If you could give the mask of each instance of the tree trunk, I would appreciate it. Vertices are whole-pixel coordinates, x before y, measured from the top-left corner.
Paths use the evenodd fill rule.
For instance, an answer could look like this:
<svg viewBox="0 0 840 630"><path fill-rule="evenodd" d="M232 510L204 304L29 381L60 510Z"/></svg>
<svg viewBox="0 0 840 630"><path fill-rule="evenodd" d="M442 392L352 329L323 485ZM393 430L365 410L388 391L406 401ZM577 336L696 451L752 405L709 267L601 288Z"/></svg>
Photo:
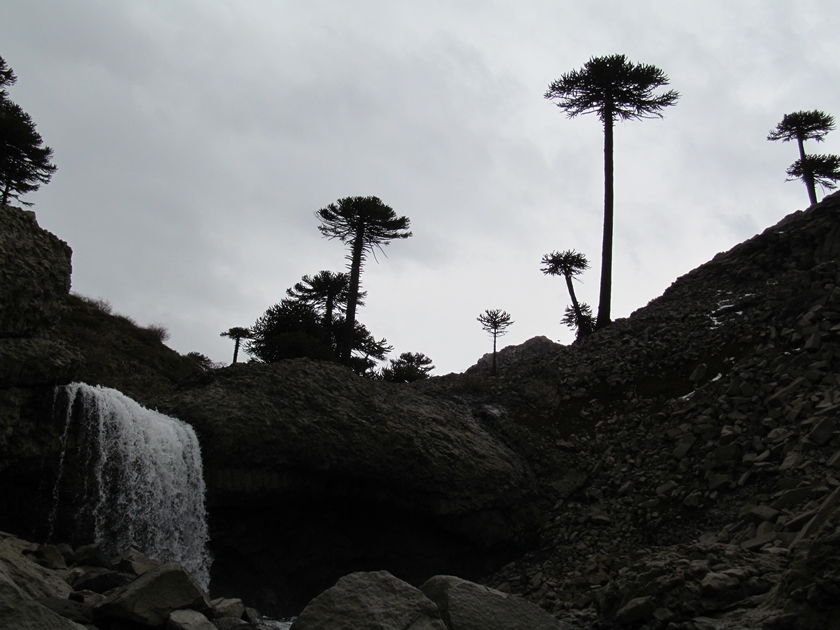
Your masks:
<svg viewBox="0 0 840 630"><path fill-rule="evenodd" d="M604 115L604 216L600 289L599 305L596 325L598 329L605 327L611 323L610 315L611 307L611 275L613 240L613 218L614 210L613 169L613 115L612 106L606 105Z"/></svg>
<svg viewBox="0 0 840 630"><path fill-rule="evenodd" d="M589 334L590 330L582 327L583 321L583 315L575 294L571 275L564 275L572 303L575 314L578 324L578 335L583 336Z"/></svg>
<svg viewBox="0 0 840 630"><path fill-rule="evenodd" d="M497 375L496 350L497 346L496 340L497 342L497 334L494 330L493 337L493 351L491 373L492 377Z"/></svg>
<svg viewBox="0 0 840 630"><path fill-rule="evenodd" d="M801 136L797 136L797 138L803 174L811 205L815 205L817 203L814 178L810 168L807 163L804 147L804 140Z"/></svg>
<svg viewBox="0 0 840 630"><path fill-rule="evenodd" d="M333 309L333 304L334 296L330 293L328 293L325 306L324 325L326 342L332 349L333 345L332 325Z"/></svg>
<svg viewBox="0 0 840 630"><path fill-rule="evenodd" d="M236 364L237 363L238 353L240 345L240 337L235 337L234 340L235 341L235 345L232 364Z"/></svg>
<svg viewBox="0 0 840 630"><path fill-rule="evenodd" d="M352 350L355 325L356 304L358 299L362 258L364 247L365 233L364 224L360 224L357 228L352 247L348 302L346 312L345 332L340 355L340 359L343 364L349 365Z"/></svg>

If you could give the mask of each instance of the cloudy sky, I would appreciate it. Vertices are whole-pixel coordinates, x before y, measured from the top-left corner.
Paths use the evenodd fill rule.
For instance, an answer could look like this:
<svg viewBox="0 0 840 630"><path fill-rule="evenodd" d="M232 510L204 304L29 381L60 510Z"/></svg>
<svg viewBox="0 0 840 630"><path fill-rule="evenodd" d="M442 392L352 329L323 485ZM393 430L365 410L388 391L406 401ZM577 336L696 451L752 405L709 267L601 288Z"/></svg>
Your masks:
<svg viewBox="0 0 840 630"><path fill-rule="evenodd" d="M840 115L840 20L830 0L495 1L491 0L130 0L4 0L0 13L0 53L19 76L10 96L31 114L60 167L51 184L28 196L40 223L73 246L73 290L111 301L115 310L144 324L163 323L171 330L170 347L229 362L233 344L218 334L233 326L248 326L305 274L345 268L344 245L321 238L313 212L343 196L375 195L411 221L414 238L393 243L362 274L369 297L358 318L399 352L424 352L435 360L437 374L464 370L492 346L475 319L484 309L505 308L516 321L503 343L519 343L539 334L569 344L573 333L558 323L568 299L563 281L540 273L540 258L551 250L578 249L594 263L578 285L579 298L597 306L603 200L602 129L594 114L570 120L543 96L549 83L593 57L623 52L631 61L653 64L665 71L683 98L660 119L617 124L615 135L616 205L613 317L625 317L662 293L677 277L808 204L804 185L785 181L784 169L797 158L795 145L767 142L765 137L786 112L816 109ZM840 153L838 130L811 151Z"/></svg>

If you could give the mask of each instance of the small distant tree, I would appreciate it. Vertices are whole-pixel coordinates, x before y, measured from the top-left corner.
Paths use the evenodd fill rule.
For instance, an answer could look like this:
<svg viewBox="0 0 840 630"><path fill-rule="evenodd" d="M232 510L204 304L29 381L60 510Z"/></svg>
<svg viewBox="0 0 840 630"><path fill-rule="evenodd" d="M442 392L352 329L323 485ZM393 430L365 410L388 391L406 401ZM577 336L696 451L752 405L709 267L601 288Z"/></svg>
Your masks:
<svg viewBox="0 0 840 630"><path fill-rule="evenodd" d="M515 322L511 319L511 315L504 311L497 308L492 310L487 310L478 316L477 320L481 325L483 330L491 334L493 341L493 351L491 373L495 377L497 373L497 338L506 334L507 328Z"/></svg>
<svg viewBox="0 0 840 630"><path fill-rule="evenodd" d="M573 278L589 268L589 263L584 254L571 250L567 250L563 252L553 252L542 257L542 272L547 275L557 276L562 275L565 279L572 304L572 317L569 319L568 310L561 322L577 330L577 339L592 333L594 322L590 308L585 304L579 304L576 297L573 284ZM586 307L587 313L582 307Z"/></svg>
<svg viewBox="0 0 840 630"><path fill-rule="evenodd" d="M838 186L834 183L840 179L840 156L829 154L813 154L796 161L787 169L788 181L799 179L807 183L819 184L825 190L833 190Z"/></svg>
<svg viewBox="0 0 840 630"><path fill-rule="evenodd" d="M43 138L36 130L36 126L32 119L20 106L9 100L6 88L16 83L16 76L0 56L0 204L5 205L14 199L25 205L32 205L19 199L21 195L38 190L41 185L49 182L57 167L51 163L53 151L49 146L43 146Z"/></svg>
<svg viewBox="0 0 840 630"><path fill-rule="evenodd" d="M408 230L411 221L405 216L399 217L392 208L383 203L378 197L372 196L364 197L345 197L317 211L315 216L322 222L318 228L324 237L331 239L339 239L351 248L348 257L350 274L345 321L345 332L339 354L342 363L349 366L351 356L356 314L360 291L360 274L368 253L374 253L377 248L382 252L382 246L388 244L391 240L408 238L413 234Z"/></svg>
<svg viewBox="0 0 840 630"><path fill-rule="evenodd" d="M400 383L413 382L419 380L427 379L430 373L435 367L432 363L432 359L421 353L404 352L396 359L390 359L390 365L382 368L382 378L386 381Z"/></svg>
<svg viewBox="0 0 840 630"><path fill-rule="evenodd" d="M800 179L805 183L811 205L817 204L816 191L817 175L814 169L824 165L809 159L805 152L804 144L805 140L812 139L818 142L822 141L827 133L835 129L835 120L833 116L819 110L799 111L784 115L782 120L767 136L768 141L780 141L787 142L793 140L797 141L800 157L787 171L788 175L796 179ZM792 175L791 170L797 171L798 175Z"/></svg>
<svg viewBox="0 0 840 630"><path fill-rule="evenodd" d="M616 120L635 120L658 117L662 118L661 109L676 104L680 95L673 89L656 95L655 90L670 83L667 75L654 65L631 63L622 53L601 57L591 57L581 70L570 71L551 83L544 97L552 101L571 118L588 113L596 113L604 126L604 218L600 294L597 321L597 327L601 328L610 324L614 207L613 172L613 128Z"/></svg>
<svg viewBox="0 0 840 630"><path fill-rule="evenodd" d="M251 337L251 333L250 329L241 327L234 327L226 331L221 333L220 336L233 339L235 344L232 363L236 365L241 341L243 339L248 339Z"/></svg>

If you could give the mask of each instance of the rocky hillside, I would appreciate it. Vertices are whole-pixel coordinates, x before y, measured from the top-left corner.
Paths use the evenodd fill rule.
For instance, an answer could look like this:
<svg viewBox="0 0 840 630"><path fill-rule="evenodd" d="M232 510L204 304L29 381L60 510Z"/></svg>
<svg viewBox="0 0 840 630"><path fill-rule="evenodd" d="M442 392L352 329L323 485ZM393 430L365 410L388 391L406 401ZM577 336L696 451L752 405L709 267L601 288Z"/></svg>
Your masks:
<svg viewBox="0 0 840 630"><path fill-rule="evenodd" d="M296 612L315 594L351 571L385 569L417 586L436 573L454 573L527 598L572 627L669 629L838 627L840 536L840 437L836 427L840 397L840 194L797 213L677 280L662 296L626 318L570 347L541 338L502 352L500 377L493 379L482 361L466 372L407 385L363 381L339 366L309 361L237 366L179 377L176 361L150 368L149 378L126 378L129 393L195 425L205 454L212 536L217 558L213 583L265 611ZM64 333L53 337L54 351L13 370L4 378L0 486L14 492L17 471L33 470L36 454L46 461L55 448L55 430L44 411L47 387L80 373L80 351L71 350ZM110 343L114 367L92 376L107 384L134 369ZM47 342L18 331L0 346ZM78 334L71 343L94 347Z"/></svg>
<svg viewBox="0 0 840 630"><path fill-rule="evenodd" d="M834 195L807 211L798 212L676 281L662 297L573 347L548 348L539 356L509 361L494 393L509 424L530 429L522 439L535 466L542 464L543 496L554 496L538 548L486 580L490 585L526 595L560 617L581 625L663 628L761 627L822 628L837 616L840 584L830 566L839 559L840 439L836 430L840 393L840 198ZM457 385L437 382L425 387L450 390Z"/></svg>

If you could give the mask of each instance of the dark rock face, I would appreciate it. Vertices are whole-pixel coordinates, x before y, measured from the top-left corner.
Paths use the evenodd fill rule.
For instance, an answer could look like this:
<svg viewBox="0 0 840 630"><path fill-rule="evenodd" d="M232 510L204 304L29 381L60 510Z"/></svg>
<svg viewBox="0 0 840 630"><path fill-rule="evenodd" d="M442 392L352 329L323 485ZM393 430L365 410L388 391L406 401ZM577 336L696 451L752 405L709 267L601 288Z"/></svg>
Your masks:
<svg viewBox="0 0 840 630"><path fill-rule="evenodd" d="M67 244L37 225L34 213L10 206L0 206L0 307L0 337L29 337L56 324L64 308L64 300L70 289L71 251Z"/></svg>
<svg viewBox="0 0 840 630"><path fill-rule="evenodd" d="M253 581L255 592L266 592L254 604L270 613L278 607L291 613L341 576L356 569L385 568L417 584L446 568L476 577L507 560L523 522L518 512L536 484L526 460L499 440L465 405L420 394L410 387L361 379L343 367L325 362L297 360L268 365L243 364L211 372L158 403L160 409L194 425L202 445L215 564L212 589L223 593L241 579ZM272 605L271 597L287 598Z"/></svg>
<svg viewBox="0 0 840 630"><path fill-rule="evenodd" d="M9 206L0 206L0 492L5 506L0 512L0 527L13 527L31 531L44 514L32 497L38 496L45 454L55 451L60 433L53 424L50 409L53 385L68 382L80 365L80 355L63 343L46 337L61 315L70 286L71 251L67 244L38 226L33 213Z"/></svg>

